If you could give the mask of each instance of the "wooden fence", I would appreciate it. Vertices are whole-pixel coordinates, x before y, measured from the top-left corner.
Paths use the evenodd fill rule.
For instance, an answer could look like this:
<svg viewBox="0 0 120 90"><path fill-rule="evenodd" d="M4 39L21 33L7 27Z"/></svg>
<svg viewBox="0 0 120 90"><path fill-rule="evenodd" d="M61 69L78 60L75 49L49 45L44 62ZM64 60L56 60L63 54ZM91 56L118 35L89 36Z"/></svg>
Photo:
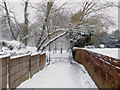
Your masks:
<svg viewBox="0 0 120 90"><path fill-rule="evenodd" d="M0 89L8 87L7 86L7 61L11 58L9 56L5 56L7 57L0 58Z"/></svg>
<svg viewBox="0 0 120 90"><path fill-rule="evenodd" d="M8 86L9 86L8 88L16 88L18 86L23 82L31 77L41 69L40 67L44 67L45 63L46 56L45 58L46 53L42 55L38 54L33 56L29 55L23 56L15 58L6 57L0 59L0 89L5 88L7 88L7 82L8 82ZM40 57L42 56L43 58ZM44 60L41 60L42 59ZM42 61L44 62L41 62Z"/></svg>
<svg viewBox="0 0 120 90"><path fill-rule="evenodd" d="M42 70L43 69L45 65L46 53L45 53L41 55L40 56L40 61L39 62L40 66L40 70Z"/></svg>
<svg viewBox="0 0 120 90"><path fill-rule="evenodd" d="M75 60L76 61L81 64L83 64L86 69L96 84L99 88L120 88L120 59L117 59L110 57L100 54L92 52L87 50L81 49L77 49L76 53Z"/></svg>
<svg viewBox="0 0 120 90"><path fill-rule="evenodd" d="M40 55L39 54L37 55L31 56L30 61L30 75L31 79L32 77L35 73L39 72L39 71L40 67L39 69L40 65L39 67L40 63L39 65Z"/></svg>
<svg viewBox="0 0 120 90"><path fill-rule="evenodd" d="M9 75L9 88L15 88L19 85L24 81L28 79L29 77L29 61L30 55L26 55L28 56L19 57L19 58L10 59L9 62L9 69L8 67Z"/></svg>

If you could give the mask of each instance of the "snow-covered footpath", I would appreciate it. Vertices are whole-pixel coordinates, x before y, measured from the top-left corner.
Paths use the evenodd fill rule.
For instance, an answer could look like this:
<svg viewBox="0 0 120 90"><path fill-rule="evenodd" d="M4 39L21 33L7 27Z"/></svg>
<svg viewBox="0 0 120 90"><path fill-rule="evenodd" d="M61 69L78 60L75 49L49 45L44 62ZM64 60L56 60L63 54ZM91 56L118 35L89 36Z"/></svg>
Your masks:
<svg viewBox="0 0 120 90"><path fill-rule="evenodd" d="M64 51L61 55L60 51L57 51L54 55L52 51L50 54L51 54L51 64L43 69L43 70L34 75L31 79L27 80L24 82L19 86L16 88L97 88L97 87L85 69L84 66L77 63L74 60L72 64L69 63L72 61L71 53ZM20 57L18 56L29 54L35 54L37 50L37 48L35 47L26 47L22 44L16 41L4 41L4 46L0 51L0 58L2 58L4 54L5 56L9 55L13 58ZM98 49L94 48L92 49L87 49L88 50L105 55L106 55L110 57L119 58L120 60L119 53L120 55L119 50L118 48L106 48ZM47 57L49 56L49 52L47 50L46 55L47 53ZM85 49L87 48L83 48Z"/></svg>
<svg viewBox="0 0 120 90"><path fill-rule="evenodd" d="M83 66L84 65L81 65L73 61L72 65L71 63L70 65L69 60L71 59L68 54L69 53L63 52L61 55L58 51L58 53L54 54L51 55L54 56L54 60L57 56L58 59L59 57L59 59L56 60L57 63L51 64L43 69L43 70L34 75L31 79L27 80L24 82L19 86L16 88L97 88L97 87ZM62 56L62 60L60 60L60 58Z"/></svg>

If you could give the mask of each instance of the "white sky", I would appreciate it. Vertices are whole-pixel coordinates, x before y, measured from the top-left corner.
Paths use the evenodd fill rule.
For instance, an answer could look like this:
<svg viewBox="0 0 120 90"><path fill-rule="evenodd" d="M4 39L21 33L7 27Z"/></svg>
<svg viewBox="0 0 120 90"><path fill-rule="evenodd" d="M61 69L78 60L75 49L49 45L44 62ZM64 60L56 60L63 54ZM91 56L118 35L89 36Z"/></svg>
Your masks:
<svg viewBox="0 0 120 90"><path fill-rule="evenodd" d="M84 0L56 0L54 1L63 2L67 1L78 2L82 2ZM103 2L104 1L115 2L119 2L120 0L99 0ZM6 0L4 1L11 2L20 2L22 0ZM30 0L28 1L35 2L39 2L44 0ZM49 0L45 0L47 1ZM0 0L1 1L3 0ZM97 1L98 0L96 0L96 1Z"/></svg>
<svg viewBox="0 0 120 90"><path fill-rule="evenodd" d="M16 18L17 18L19 22L23 22L24 20L23 16L24 18L24 5L21 4L22 0L6 0L8 3L11 10L15 12L16 16ZM56 0L55 3L55 4L59 6L63 4L64 2L69 1L68 5L67 3L66 6L66 7L72 9L70 10L75 11L79 10L80 6L80 4L78 3L85 1L83 0ZM113 17L114 17L114 19L116 23L117 24L118 24L118 9L116 8L112 8L108 9L104 12L106 13ZM33 21L34 21L35 14L34 10L29 9L30 20ZM102 2L108 1L111 2L116 2L120 1L120 0L99 0ZM32 2L39 2L44 0L29 0ZM118 26L115 27L117 28ZM1 1L3 0L0 0Z"/></svg>

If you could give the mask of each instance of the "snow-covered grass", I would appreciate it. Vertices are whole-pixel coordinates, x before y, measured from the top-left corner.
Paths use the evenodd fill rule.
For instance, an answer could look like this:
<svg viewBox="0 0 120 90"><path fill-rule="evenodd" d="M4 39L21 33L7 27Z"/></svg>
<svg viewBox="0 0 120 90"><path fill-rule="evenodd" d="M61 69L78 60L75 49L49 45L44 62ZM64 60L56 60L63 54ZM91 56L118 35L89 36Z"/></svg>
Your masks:
<svg viewBox="0 0 120 90"><path fill-rule="evenodd" d="M54 58L58 58L62 57L62 60L58 61L57 63L51 64L43 69L43 70L34 75L31 79L27 80L24 82L19 86L16 88L97 88L97 87L83 66L84 65L81 65L73 61L72 65L71 63L70 65L69 60L70 59L72 58L69 58L70 53L68 53L65 51L63 51L62 55L59 51L55 54L50 53L53 55L50 57Z"/></svg>
<svg viewBox="0 0 120 90"><path fill-rule="evenodd" d="M92 49L87 49L87 50L101 54L111 57L115 58L120 59L120 49L118 48L90 48Z"/></svg>

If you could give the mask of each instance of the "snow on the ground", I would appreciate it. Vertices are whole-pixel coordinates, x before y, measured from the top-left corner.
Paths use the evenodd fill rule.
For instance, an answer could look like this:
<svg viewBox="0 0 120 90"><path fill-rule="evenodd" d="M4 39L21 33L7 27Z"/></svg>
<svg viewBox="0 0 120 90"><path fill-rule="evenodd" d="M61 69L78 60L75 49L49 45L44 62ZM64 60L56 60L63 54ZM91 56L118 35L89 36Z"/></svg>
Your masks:
<svg viewBox="0 0 120 90"><path fill-rule="evenodd" d="M67 58L68 57L70 53L69 52L67 53L65 49L64 51L63 49L62 54L60 50L56 50L53 54L53 51L50 52L51 57L54 58ZM49 51L46 51L47 57L49 55ZM55 52L56 52L56 53L55 54Z"/></svg>
<svg viewBox="0 0 120 90"><path fill-rule="evenodd" d="M120 49L118 48L93 48L89 49L86 49L91 51L94 52L99 53L107 56L115 58L120 59Z"/></svg>
<svg viewBox="0 0 120 90"><path fill-rule="evenodd" d="M70 65L69 60L70 59L72 58L69 58L69 53L63 52L62 54L58 52L56 54L52 54L53 57L54 55L54 58L60 58L61 56L63 57L61 61L57 62L58 63L51 64L43 69L43 70L34 75L31 79L27 80L24 82L19 86L16 88L97 88L97 87L87 72L83 66L84 65L81 65L73 61L72 65L71 63Z"/></svg>

